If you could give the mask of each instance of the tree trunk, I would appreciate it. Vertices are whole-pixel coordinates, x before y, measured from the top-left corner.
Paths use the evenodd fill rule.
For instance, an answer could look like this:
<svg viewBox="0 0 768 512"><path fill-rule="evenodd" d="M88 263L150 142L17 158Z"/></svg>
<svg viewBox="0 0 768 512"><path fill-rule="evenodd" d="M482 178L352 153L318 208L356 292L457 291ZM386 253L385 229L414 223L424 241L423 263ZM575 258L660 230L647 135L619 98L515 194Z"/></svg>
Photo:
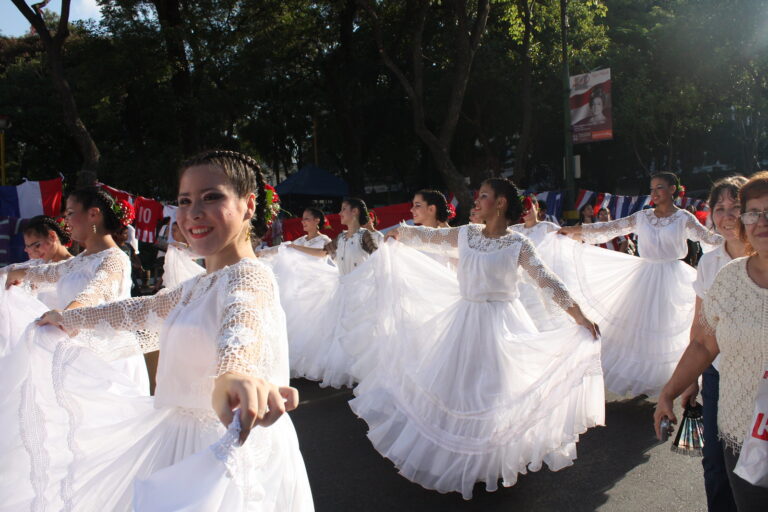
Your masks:
<svg viewBox="0 0 768 512"><path fill-rule="evenodd" d="M521 96L522 119L521 124L520 137L515 154L514 179L518 186L525 180L528 161L528 155L532 141L533 102L532 97L532 76L533 72L530 53L530 46L532 35L532 6L528 5L528 0L519 0L518 9L524 24L523 40L521 52L522 64L521 73L522 77Z"/></svg>
<svg viewBox="0 0 768 512"><path fill-rule="evenodd" d="M427 127L424 100L424 84L422 39L424 27L431 3L429 0L422 0L414 5L416 9L412 43L412 81L389 56L384 43L383 28L374 2L370 0L358 0L368 13L372 21L377 45L384 64L399 81L410 99L412 108L414 131L428 147L435 161L436 167L451 191L459 201L461 217L466 219L473 204L473 199L464 177L457 169L450 156L450 150L463 103L474 57L485 29L490 9L489 0L478 0L476 17L471 23L467 11L467 2L463 0L453 0L449 3L454 17L444 26L455 26L455 50L448 105L439 129L434 131Z"/></svg>
<svg viewBox="0 0 768 512"><path fill-rule="evenodd" d="M51 34L40 13L32 10L24 0L11 0L14 4L36 31L46 51L46 60L53 84L59 94L62 106L63 120L82 160L81 168L78 173L77 187L92 185L97 179L97 172L100 160L100 151L81 118L74 95L64 73L63 54L64 44L69 34L68 23L71 0L62 0L62 5L58 28L55 35Z"/></svg>

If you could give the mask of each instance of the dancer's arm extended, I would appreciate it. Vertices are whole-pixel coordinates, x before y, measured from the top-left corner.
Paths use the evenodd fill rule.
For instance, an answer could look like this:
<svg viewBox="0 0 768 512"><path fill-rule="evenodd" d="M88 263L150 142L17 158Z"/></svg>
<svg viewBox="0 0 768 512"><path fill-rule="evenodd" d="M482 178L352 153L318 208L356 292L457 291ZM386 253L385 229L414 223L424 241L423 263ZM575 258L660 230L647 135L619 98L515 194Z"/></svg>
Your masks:
<svg viewBox="0 0 768 512"><path fill-rule="evenodd" d="M519 255L519 264L528 274L533 281L559 306L564 310L580 325L588 329L596 340L600 334L599 327L585 316L570 294L565 285L556 274L551 271L539 257L533 244L527 240L523 240Z"/></svg>
<svg viewBox="0 0 768 512"><path fill-rule="evenodd" d="M576 226L561 227L558 233L572 237L590 244L605 243L617 237L629 234L635 231L638 216L644 213L640 211L630 216L606 222L601 222L590 224L584 224Z"/></svg>

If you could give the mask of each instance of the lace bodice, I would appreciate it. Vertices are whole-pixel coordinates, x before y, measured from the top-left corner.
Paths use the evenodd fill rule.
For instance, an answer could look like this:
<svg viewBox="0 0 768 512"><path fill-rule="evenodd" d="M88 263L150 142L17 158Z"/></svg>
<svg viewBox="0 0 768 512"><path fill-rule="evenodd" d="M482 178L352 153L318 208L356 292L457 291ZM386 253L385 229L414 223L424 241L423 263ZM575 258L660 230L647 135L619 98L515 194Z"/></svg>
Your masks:
<svg viewBox="0 0 768 512"><path fill-rule="evenodd" d="M311 239L307 239L307 234L297 239L293 243L296 245L312 248L322 249L329 243L332 241L330 237L321 233L315 237Z"/></svg>
<svg viewBox="0 0 768 512"><path fill-rule="evenodd" d="M747 274L747 258L738 258L725 265L717 275L703 302L703 316L709 328L714 331L720 352L720 390L718 422L719 433L730 446L737 448L743 443L745 433L749 431L760 381L764 371L768 369L768 289L759 287Z"/></svg>
<svg viewBox="0 0 768 512"><path fill-rule="evenodd" d="M169 291L152 296L135 298L94 307L65 311L64 326L68 331L84 328L160 331L160 338L149 336L141 341L144 352L160 349L157 379L156 406L176 406L209 409L214 377L226 372L232 372L259 377L280 385L288 385L287 340L284 314L280 305L276 281L271 271L259 261L247 259L215 272L198 276Z"/></svg>
<svg viewBox="0 0 768 512"><path fill-rule="evenodd" d="M548 233L559 231L560 226L548 221L541 221L529 228L524 225L526 224L516 224L510 227L511 229L526 236L537 247Z"/></svg>
<svg viewBox="0 0 768 512"><path fill-rule="evenodd" d="M482 234L484 225L470 224L459 227L445 228L431 228L419 226L399 226L400 241L419 249L423 249L427 246L436 246L448 249L458 247L459 253L459 261L457 275L462 297L467 300L480 302L493 301L510 301L519 298L518 287L521 270L559 306L563 309L570 309L575 303L562 281L541 261L531 241L521 234L513 232L498 238L488 238Z"/></svg>
<svg viewBox="0 0 768 512"><path fill-rule="evenodd" d="M367 259L376 250L378 246L372 233L366 229L360 228L358 231L348 238L343 231L333 241L327 244L324 248L334 261L339 270L340 275L344 276L354 270Z"/></svg>
<svg viewBox="0 0 768 512"><path fill-rule="evenodd" d="M653 209L639 211L630 216L607 222L582 225L581 237L585 242L593 244L605 243L618 236L626 235L634 232L638 238L638 251L641 258L658 261L670 261L685 258L688 251L686 239L700 242L704 246L717 246L723 242L722 237L704 227L690 212L680 209L670 216L662 218L656 216Z"/></svg>
<svg viewBox="0 0 768 512"><path fill-rule="evenodd" d="M47 295L46 305L54 309L65 309L71 302L75 301L85 306L89 306L130 297L131 281L131 264L129 258L118 247L91 254L84 253L77 256L60 262L37 265L27 268L26 280L33 284L55 284L56 292Z"/></svg>

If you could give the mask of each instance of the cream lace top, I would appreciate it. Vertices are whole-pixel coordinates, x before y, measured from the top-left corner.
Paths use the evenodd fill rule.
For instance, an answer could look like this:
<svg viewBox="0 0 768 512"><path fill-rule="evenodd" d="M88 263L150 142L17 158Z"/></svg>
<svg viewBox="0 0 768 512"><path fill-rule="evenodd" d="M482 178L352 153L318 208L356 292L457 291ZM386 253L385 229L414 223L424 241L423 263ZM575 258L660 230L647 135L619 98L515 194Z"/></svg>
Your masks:
<svg viewBox="0 0 768 512"><path fill-rule="evenodd" d="M530 228L526 227L524 223L516 224L510 227L511 229L526 236L537 246L541 243L547 234L558 231L561 227L549 221L540 221Z"/></svg>
<svg viewBox="0 0 768 512"><path fill-rule="evenodd" d="M619 236L635 233L638 238L638 252L642 258L655 261L671 261L683 259L688 253L687 239L699 242L706 246L715 246L724 242L721 236L705 228L690 212L680 209L668 217L657 217L653 209L639 211L630 216L607 222L602 222L582 225L581 237L585 242L593 244L605 243Z"/></svg>
<svg viewBox="0 0 768 512"><path fill-rule="evenodd" d="M235 264L217 271L197 276L172 289L153 296L132 298L95 307L64 311L64 328L69 331L85 328L110 329L122 331L144 330L149 332L138 341L145 353L160 349L155 407L174 406L209 410L214 378L226 372L231 372L263 378L277 385L287 385L289 381L285 316L280 305L277 285L273 274L265 265L255 259L245 259Z"/></svg>
<svg viewBox="0 0 768 512"><path fill-rule="evenodd" d="M706 326L715 334L720 351L720 390L718 410L718 428L721 436L728 445L738 451L750 427L759 383L764 371L768 369L768 289L760 287L748 276L746 264L749 258L738 258L725 265L717 275L703 302L703 315Z"/></svg>
<svg viewBox="0 0 768 512"><path fill-rule="evenodd" d="M90 306L129 297L131 288L131 264L128 257L118 246L92 254L84 253L60 262L35 265L28 268L25 280L34 285L55 286L55 292L47 295L45 305L54 309L64 309L74 300L84 306Z"/></svg>
<svg viewBox="0 0 768 512"><path fill-rule="evenodd" d="M459 258L457 274L461 296L466 300L477 302L502 301L513 301L519 297L518 286L520 279L519 271L521 268L542 291L562 309L566 310L576 304L564 284L540 259L531 241L521 234L509 230L507 235L497 238L489 238L483 235L484 225L469 224L460 227L438 228L402 225L398 228L401 242L419 249L429 245L441 247L446 250L458 247Z"/></svg>

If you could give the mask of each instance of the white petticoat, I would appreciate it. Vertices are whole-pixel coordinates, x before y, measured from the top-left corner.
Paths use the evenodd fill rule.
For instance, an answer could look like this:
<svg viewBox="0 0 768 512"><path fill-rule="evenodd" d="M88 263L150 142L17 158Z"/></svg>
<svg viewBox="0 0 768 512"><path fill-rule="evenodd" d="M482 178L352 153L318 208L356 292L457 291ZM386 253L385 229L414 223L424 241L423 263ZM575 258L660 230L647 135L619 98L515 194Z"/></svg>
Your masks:
<svg viewBox="0 0 768 512"><path fill-rule="evenodd" d="M350 404L355 413L369 424L369 439L381 454L393 461L403 476L427 488L443 492L458 491L469 500L475 482L484 481L489 492L495 490L500 478L505 486L514 485L520 473L539 470L544 461L553 471L571 465L576 456L575 442L586 429L604 422L604 397L600 361L600 344L584 329L573 324L561 329L539 332L519 301L477 302L457 298L459 290L453 290L453 303L417 327L397 331L397 340L379 355L386 362L361 381ZM395 275L418 263L415 258L401 259L395 254L391 262ZM452 287L450 281L434 282L435 290ZM400 292L404 297L408 290L403 287Z"/></svg>
<svg viewBox="0 0 768 512"><path fill-rule="evenodd" d="M669 379L689 342L689 335L695 308L695 294L693 285L696 275L695 270L681 261L653 261L580 243L554 233L547 236L538 248L542 258L564 281L586 315L600 326L602 337L602 363L607 388L615 394L656 396Z"/></svg>
<svg viewBox="0 0 768 512"><path fill-rule="evenodd" d="M0 380L4 393L0 401L0 428L4 433L0 443L0 510L132 510L134 485L137 481L137 510L152 510L152 497L161 492L165 503L185 503L189 511L304 511L313 509L311 494L293 426L287 414L270 427L254 429L243 447L234 449L221 443L227 431L211 411L174 407L155 409L152 398L128 394L132 384L120 376L88 349L75 345L57 329L32 327L13 357L23 367L33 370L2 373Z"/></svg>

